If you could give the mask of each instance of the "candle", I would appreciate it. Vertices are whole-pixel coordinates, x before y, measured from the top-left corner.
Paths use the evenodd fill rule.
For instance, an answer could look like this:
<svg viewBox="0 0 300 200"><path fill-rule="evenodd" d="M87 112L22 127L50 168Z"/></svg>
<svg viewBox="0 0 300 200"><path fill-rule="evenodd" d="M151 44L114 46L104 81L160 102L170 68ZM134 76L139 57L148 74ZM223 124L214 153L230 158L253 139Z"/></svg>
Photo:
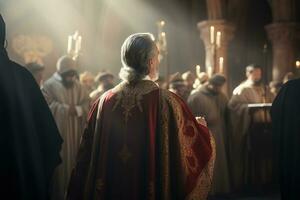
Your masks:
<svg viewBox="0 0 300 200"><path fill-rule="evenodd" d="M223 74L224 66L223 67L224 59L225 58L221 57L219 59L219 73Z"/></svg>
<svg viewBox="0 0 300 200"><path fill-rule="evenodd" d="M161 35L162 49L165 50L166 50L167 46L166 33L164 32L162 32Z"/></svg>
<svg viewBox="0 0 300 200"><path fill-rule="evenodd" d="M67 53L70 54L72 50L72 36L68 36L68 44Z"/></svg>
<svg viewBox="0 0 300 200"><path fill-rule="evenodd" d="M198 76L201 72L201 66L200 65L196 65L196 73Z"/></svg>
<svg viewBox="0 0 300 200"><path fill-rule="evenodd" d="M212 45L214 42L214 26L210 26L210 41Z"/></svg>
<svg viewBox="0 0 300 200"><path fill-rule="evenodd" d="M76 53L78 54L81 49L81 45L82 37L80 36L79 35L76 41Z"/></svg>
<svg viewBox="0 0 300 200"><path fill-rule="evenodd" d="M296 61L296 68L300 68L300 61L298 61L300 60Z"/></svg>
<svg viewBox="0 0 300 200"><path fill-rule="evenodd" d="M217 32L216 43L217 47L220 48L221 46L221 32L219 31Z"/></svg>
<svg viewBox="0 0 300 200"><path fill-rule="evenodd" d="M160 23L161 26L163 27L165 25L165 21L162 20Z"/></svg>
<svg viewBox="0 0 300 200"><path fill-rule="evenodd" d="M213 69L210 65L207 70L207 73L209 77L211 77L213 73Z"/></svg>

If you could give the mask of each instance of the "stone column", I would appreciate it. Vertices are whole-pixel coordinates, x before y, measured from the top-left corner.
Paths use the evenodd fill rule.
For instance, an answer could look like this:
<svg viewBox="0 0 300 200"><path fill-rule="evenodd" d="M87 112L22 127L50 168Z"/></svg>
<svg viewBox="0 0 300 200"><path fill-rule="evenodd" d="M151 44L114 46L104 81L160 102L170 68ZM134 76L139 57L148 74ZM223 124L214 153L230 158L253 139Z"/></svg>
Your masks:
<svg viewBox="0 0 300 200"><path fill-rule="evenodd" d="M211 20L207 21L203 21L198 23L198 27L200 31L200 38L204 41L206 53L205 68L207 73L211 68L213 69L213 73L223 73L227 78L229 72L227 64L228 59L227 55L228 45L231 40L232 40L234 33L235 28L231 23L227 22L224 20ZM216 45L212 44L210 40L210 27L213 26L214 28L215 38L214 36L214 41L216 41L216 34L219 30L221 33L221 47L217 49ZM222 72L220 71L219 60L220 57L223 57L223 68Z"/></svg>
<svg viewBox="0 0 300 200"><path fill-rule="evenodd" d="M273 64L272 75L273 81L282 81L284 75L288 72L293 72L295 68L295 42L298 38L300 33L300 26L296 23L283 22L279 23L273 23L265 27L268 35L268 37L272 44L273 54Z"/></svg>

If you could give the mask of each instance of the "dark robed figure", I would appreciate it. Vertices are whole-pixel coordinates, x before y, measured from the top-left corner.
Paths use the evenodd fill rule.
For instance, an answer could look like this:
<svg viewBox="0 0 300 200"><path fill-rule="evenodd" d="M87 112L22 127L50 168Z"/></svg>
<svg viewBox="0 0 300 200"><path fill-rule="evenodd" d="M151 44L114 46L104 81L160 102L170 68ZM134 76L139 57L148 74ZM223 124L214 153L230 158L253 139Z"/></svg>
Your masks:
<svg viewBox="0 0 300 200"><path fill-rule="evenodd" d="M275 154L279 159L276 163L276 167L279 167L279 177L281 193L282 200L300 199L299 187L300 185L300 116L300 79L292 80L286 83L281 89L278 95L274 101L272 107L271 112L273 131L274 136Z"/></svg>
<svg viewBox="0 0 300 200"><path fill-rule="evenodd" d="M199 124L185 104L178 96L166 90L159 89L153 81L158 77L158 50L150 34L140 34L130 35L125 41L121 50L121 58L123 66L120 73L123 82L107 92L96 102L90 112L87 127L82 138L81 144L77 159L77 165L73 171L69 187L68 199L72 200L81 199L93 200L100 199L128 199L132 200L145 199L206 199L211 183L214 154L213 141L206 127Z"/></svg>
<svg viewBox="0 0 300 200"><path fill-rule="evenodd" d="M49 199L49 190L52 174L55 168L60 162L59 153L62 141L59 135L57 127L45 100L41 93L38 85L30 73L23 67L15 63L8 58L4 45L5 37L5 24L0 14L0 110L0 124L1 128L0 135L0 155L1 159L0 170L0 189L1 199L36 200L44 200Z"/></svg>

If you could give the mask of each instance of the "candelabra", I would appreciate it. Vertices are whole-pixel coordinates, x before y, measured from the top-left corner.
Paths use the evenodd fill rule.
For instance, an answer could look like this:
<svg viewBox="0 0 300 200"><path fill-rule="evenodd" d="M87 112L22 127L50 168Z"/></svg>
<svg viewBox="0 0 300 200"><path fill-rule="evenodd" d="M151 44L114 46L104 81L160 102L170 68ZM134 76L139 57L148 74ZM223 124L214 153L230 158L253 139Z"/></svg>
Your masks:
<svg viewBox="0 0 300 200"><path fill-rule="evenodd" d="M74 31L76 32L72 35L70 35L69 34L68 39L67 54L71 56L73 60L75 60L79 57L81 48L82 36L78 34L80 33L78 31Z"/></svg>

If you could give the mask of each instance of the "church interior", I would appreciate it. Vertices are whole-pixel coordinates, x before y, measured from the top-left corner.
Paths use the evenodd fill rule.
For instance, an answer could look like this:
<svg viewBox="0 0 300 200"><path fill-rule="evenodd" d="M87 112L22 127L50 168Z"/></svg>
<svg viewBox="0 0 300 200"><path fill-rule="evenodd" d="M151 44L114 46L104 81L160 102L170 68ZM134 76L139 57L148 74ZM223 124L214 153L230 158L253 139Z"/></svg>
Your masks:
<svg viewBox="0 0 300 200"><path fill-rule="evenodd" d="M1 13L6 17L8 33L8 50L13 59L24 64L29 60L39 59L45 66L45 76L49 77L55 70L55 62L60 55L67 53L68 37L78 30L83 39L80 55L81 69L96 72L100 69L108 69L117 75L120 66L119 57L120 44L128 34L135 32L150 32L157 36L158 32L157 21L166 21L164 29L167 41L169 73L182 72L190 70L195 71L195 66L200 65L202 71L206 71L209 64L213 59L208 51L211 47L208 41L207 28L214 26L216 31L220 30L222 34L222 47L218 52L224 59L224 67L228 77L229 91L233 89L244 77L244 69L248 64L255 63L264 67L265 74L267 81L282 79L285 74L290 71L294 72L298 70L296 62L299 57L299 44L297 23L300 19L298 10L300 2L293 0L245 0L241 1L235 0L189 0L185 1L175 0L116 0L112 1L100 0L67 0L61 1L33 0L23 1L12 0L8 1L1 1ZM27 46L21 50L18 46L26 41ZM31 47L35 42L42 47ZM161 68L166 67L166 63L162 63ZM280 51L283 47L286 51Z"/></svg>
<svg viewBox="0 0 300 200"><path fill-rule="evenodd" d="M163 86L182 97L190 107L193 114L198 115L193 109L194 101L191 91L198 92L197 87L203 83L224 86L222 91L228 100L228 110L241 116L226 116L237 123L247 126L245 141L239 144L247 147L242 157L244 178L241 185L236 186L233 179L223 184L231 185L231 189L226 192L219 188L222 192L210 195L208 199L215 200L233 199L240 200L259 200L280 199L278 181L275 177L276 169L272 163L276 157L272 151L272 134L269 110L280 88L286 81L300 77L300 0L294 0L28 0L24 1L14 0L1 0L0 5L0 13L6 21L6 48L10 59L25 66L29 63L36 63L43 67L41 85L57 71L57 62L62 55L71 55L76 62L76 69L81 79L85 74L88 79L100 81L106 72L115 79L114 84L118 84L120 80L118 76L122 64L120 60L120 47L128 35L139 32L153 34L159 51L159 81L164 82ZM243 84L249 75L259 67L261 71L259 83L262 90L258 92L258 98L244 103L248 108L246 116L250 116L247 123L243 121L239 121L244 114L238 104L242 100L234 97L239 91L239 83ZM222 137L224 147L222 151L235 151L226 146L235 145L234 140L229 141L227 135ZM194 77L189 91L182 92L180 87L186 83L187 76ZM209 121L210 109L206 115L208 126L214 126L215 120ZM242 128L233 127L227 128L228 132L238 129L242 132ZM232 169L228 160L228 176L231 177ZM233 154L228 153L227 160L232 159ZM224 76L224 80L219 78L214 75ZM228 124L227 119L221 122ZM94 98L91 91L90 98ZM211 128L217 132L221 131ZM221 182L225 180L216 180Z"/></svg>

